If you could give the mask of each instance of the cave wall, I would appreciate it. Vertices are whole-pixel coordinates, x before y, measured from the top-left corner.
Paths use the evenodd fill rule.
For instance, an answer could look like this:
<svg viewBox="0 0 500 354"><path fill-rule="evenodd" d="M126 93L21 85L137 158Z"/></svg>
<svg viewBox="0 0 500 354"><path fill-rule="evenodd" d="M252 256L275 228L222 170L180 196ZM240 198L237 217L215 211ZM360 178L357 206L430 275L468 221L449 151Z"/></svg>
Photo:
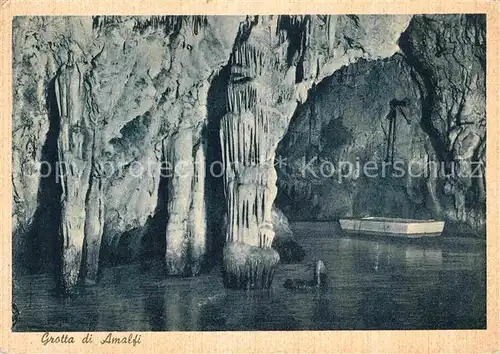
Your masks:
<svg viewBox="0 0 500 354"><path fill-rule="evenodd" d="M101 258L112 262L129 261L144 252L161 253L172 263L171 273L198 272L202 259L195 260L193 269L183 269L176 265L177 258L191 252L205 254L204 211L198 207L203 199L204 166L204 145L202 131L206 124L207 96L211 81L227 61L241 19L237 17L17 17L14 22L14 46L13 179L14 194L13 207L14 260L26 266L31 259L36 260L32 267L38 270L50 270L58 264L59 253L87 217L95 221L88 230L97 228L102 237ZM73 171L79 183L65 191L57 190L63 183L56 179L57 167L66 155L75 153L81 146L92 149L92 154L68 159L68 164L80 169L89 164L92 156L99 168L100 196L91 188L89 171L83 174ZM178 160L186 160L192 173L181 180L167 177L169 167L175 170ZM49 178L41 177L41 170L48 159L51 163L53 175ZM74 207L75 212L67 213L60 209L63 202L73 195L77 198L66 204ZM93 200L102 200L101 211L97 213L87 210ZM91 148L89 143L95 130L100 143ZM68 234L65 241L59 236L62 223ZM86 126L81 122L95 120L95 127L90 123ZM82 132L84 142L80 144L78 134ZM67 128L62 135L61 125Z"/></svg>
<svg viewBox="0 0 500 354"><path fill-rule="evenodd" d="M475 229L485 229L486 208L486 180L485 176L486 160L486 15L466 15L446 16L416 16L398 42L409 63L416 70L413 78L417 83L422 95L422 127L430 137L437 159L445 162L446 177L440 181L434 180L431 187L437 196L435 204L437 214L455 222L469 226Z"/></svg>
<svg viewBox="0 0 500 354"><path fill-rule="evenodd" d="M384 215L397 217L442 218L463 231L485 232L485 191L484 178L485 156L485 29L484 16L447 15L443 16L415 16L399 41L401 51L388 59L371 61L360 60L337 71L312 90L306 103L298 108L276 152L283 162L278 168L278 190L277 205L293 220L334 220L342 216ZM343 163L361 167L351 174L341 168ZM407 172L390 172L393 160ZM373 164L368 176L361 168ZM391 102L402 105L391 112ZM391 118L396 121L392 133L390 125Z"/></svg>
<svg viewBox="0 0 500 354"><path fill-rule="evenodd" d="M424 181L414 181L408 178L390 178L390 164L386 169L386 177L382 176L382 163L386 162L388 146L392 154L392 140L389 136L390 124L391 100L408 100L407 106L402 108L403 112L397 110L394 149L394 159L425 161L428 149L432 149L428 138L420 126L420 96L417 86L411 80L409 67L399 53L388 59L375 61L360 60L355 64L344 67L318 85L309 96L309 100L298 109L290 124L286 135L280 143L277 154L284 164L278 167L278 182L279 192L277 204L292 219L304 219L331 220L343 216L359 214L405 216L415 211L406 209L425 204ZM374 161L379 169L372 171L377 178L368 177L361 171L342 169L342 164L348 161L354 168L365 165L368 161Z"/></svg>

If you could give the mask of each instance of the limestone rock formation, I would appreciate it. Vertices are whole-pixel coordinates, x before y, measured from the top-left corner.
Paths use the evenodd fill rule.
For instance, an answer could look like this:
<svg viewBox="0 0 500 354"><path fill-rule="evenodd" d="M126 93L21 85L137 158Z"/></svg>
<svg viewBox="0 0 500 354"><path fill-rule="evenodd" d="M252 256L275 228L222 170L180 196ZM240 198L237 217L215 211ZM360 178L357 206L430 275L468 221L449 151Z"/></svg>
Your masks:
<svg viewBox="0 0 500 354"><path fill-rule="evenodd" d="M464 172L472 162L485 160L484 19L480 16L304 15L296 16L173 16L15 17L13 24L13 232L14 268L54 272L64 292L71 292L78 281L96 282L101 265L160 257L166 265L166 275L198 275L209 258L223 257L225 286L243 288L268 288L279 257L274 248L291 238L284 219L273 210L273 202L291 218L329 219L348 214L373 213L444 216L477 228L484 226L484 168L479 179L450 176L446 179L391 180L347 178L343 185L328 179L296 176L303 158L336 163L342 159L355 162L356 156L381 162L444 160L447 173L453 161ZM223 181L211 175L213 161L221 164ZM279 157L286 157L285 166L281 166ZM227 228L221 228L226 213Z"/></svg>
<svg viewBox="0 0 500 354"><path fill-rule="evenodd" d="M39 246L50 250L45 258L40 251L41 266L51 270L47 263L60 257L56 250L59 244L64 248L61 264L53 264L61 274L62 291L71 291L80 276L95 280L99 258L113 262L132 259L140 254L141 245L157 209L168 209L161 223L163 231L153 237L167 239L164 254L169 274L195 275L199 272L206 250L204 203L204 144L200 136L206 121L207 93L212 79L227 61L241 19L234 17L165 17L103 17L19 18L14 26L14 83L15 87L13 175L14 197L14 234L17 259L29 259ZM62 183L41 176L40 169L48 160L53 178L62 175ZM185 173L175 173L179 162L192 170ZM35 165L28 170L22 168L24 161ZM59 240L59 224L63 240ZM33 150L23 148L27 143Z"/></svg>
<svg viewBox="0 0 500 354"><path fill-rule="evenodd" d="M467 225L475 229L485 229L485 214L486 196L485 192L486 136L486 16L468 15L446 16L416 16L401 38L400 45L415 73L412 77L417 84L422 96L422 127L430 138L434 148L434 159L444 162L445 179L429 181L429 187L435 193L435 212L453 221Z"/></svg>
<svg viewBox="0 0 500 354"><path fill-rule="evenodd" d="M443 218L447 220L447 229L478 232L484 231L485 219L484 169L485 163L484 145L485 139L485 61L484 20L481 16L415 16L399 41L401 52L387 59L370 61L361 60L339 70L316 86L303 106L298 108L276 153L284 162L278 169L278 190L277 205L293 220L334 220L342 216L383 215L398 217L431 218ZM394 160L404 172L392 170ZM363 166L372 168L366 173L362 172Z"/></svg>
<svg viewBox="0 0 500 354"><path fill-rule="evenodd" d="M75 126L84 121L89 124L81 130L84 135L92 131L91 124L88 118L83 116L83 110L87 110L85 102L80 100L86 96L84 85L84 64L79 62L82 54L80 48L88 47L91 30L91 22L81 19L34 17L30 18L16 17L13 23L13 101L13 123L12 127L13 147L12 155L13 161L12 183L13 187L13 238L14 260L25 259L25 266L34 269L43 269L43 259L56 259L61 256L52 245L58 241L61 213L61 185L58 180L60 171L56 163L60 152L57 142L62 128L65 132L65 137L61 137L68 145L71 131L71 144L79 149L78 153L85 154L87 159L90 146L88 136L81 136L67 125L62 125L59 119L61 109L60 104L64 104L66 119L72 119ZM65 182L78 184L85 183L89 176L82 175L82 182L69 177ZM56 79L64 77L75 81L69 86ZM83 234L84 219L80 218L78 226ZM82 195L76 192L68 197L80 199ZM57 96L55 90L56 86L61 89ZM47 31L41 31L42 28L51 28ZM83 146L81 137L87 145ZM78 216L82 211L73 213ZM66 209L66 215L72 211ZM39 242L42 237L45 241Z"/></svg>
<svg viewBox="0 0 500 354"><path fill-rule="evenodd" d="M305 256L305 252L303 248L294 237L294 233L291 229L288 219L282 211L275 207L272 208L272 222L275 233L275 237L272 246L279 254L281 263L296 263L302 261Z"/></svg>
<svg viewBox="0 0 500 354"><path fill-rule="evenodd" d="M292 219L334 220L341 216L368 215L419 216L415 214L416 205L425 206L425 191L421 187L425 180L417 181L406 175L392 179L391 160L403 162L404 169L412 162L426 162L427 150L432 150L430 141L420 125L420 96L418 88L410 76L411 69L399 53L387 59L371 61L362 60L341 69L323 81L310 93L308 102L299 108L291 121L287 134L280 143L277 154L284 162L281 166L277 166L279 176L277 205ZM390 102L394 100L405 102L405 107L397 108L393 123L390 117L392 110ZM366 175L361 168L368 163L374 164ZM391 126L395 122L395 128L390 136Z"/></svg>

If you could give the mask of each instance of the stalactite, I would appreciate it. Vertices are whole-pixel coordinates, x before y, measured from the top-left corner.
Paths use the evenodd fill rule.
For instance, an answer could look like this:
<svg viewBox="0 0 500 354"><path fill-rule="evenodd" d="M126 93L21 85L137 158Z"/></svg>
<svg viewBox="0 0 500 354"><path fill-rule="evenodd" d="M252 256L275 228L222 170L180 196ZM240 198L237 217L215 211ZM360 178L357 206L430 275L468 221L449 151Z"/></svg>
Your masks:
<svg viewBox="0 0 500 354"><path fill-rule="evenodd" d="M184 27L190 29L194 35L198 35L202 29L208 26L208 17L203 15L189 16L168 15L166 16L134 16L135 24L133 30L136 31L143 31L149 28L156 30L163 30L166 35L177 33ZM114 23L118 23L123 21L123 17L119 16L93 16L93 29L100 29Z"/></svg>
<svg viewBox="0 0 500 354"><path fill-rule="evenodd" d="M327 15L326 24L327 22L327 35L329 54L333 50L335 43L335 32L337 21L337 16L333 15Z"/></svg>
<svg viewBox="0 0 500 354"><path fill-rule="evenodd" d="M94 100L92 87L94 86L91 77L87 75L84 86L87 99L88 116L92 132L91 176L89 182L89 187L86 198L84 240L82 277L86 283L92 284L96 282L98 273L100 249L104 228L104 193L105 175L101 164L102 134L101 117Z"/></svg>
<svg viewBox="0 0 500 354"><path fill-rule="evenodd" d="M320 77L322 67L337 44L335 38L336 16L285 16L266 16L249 17L240 27L230 60L231 76L227 91L227 114L222 118L220 135L223 152L225 193L228 207L226 239L228 250L236 244L243 244L249 247L246 251L270 250L275 235L273 230L271 208L276 196L276 172L273 165L276 147L297 104L297 98L302 101L310 84ZM240 287L245 278L257 275L250 262L234 267L235 255L228 251L225 255L225 267L226 286ZM295 70L295 80L289 78L290 69ZM248 254L239 258L238 262L250 258ZM322 50L318 57L312 52ZM273 267L272 262L263 267Z"/></svg>

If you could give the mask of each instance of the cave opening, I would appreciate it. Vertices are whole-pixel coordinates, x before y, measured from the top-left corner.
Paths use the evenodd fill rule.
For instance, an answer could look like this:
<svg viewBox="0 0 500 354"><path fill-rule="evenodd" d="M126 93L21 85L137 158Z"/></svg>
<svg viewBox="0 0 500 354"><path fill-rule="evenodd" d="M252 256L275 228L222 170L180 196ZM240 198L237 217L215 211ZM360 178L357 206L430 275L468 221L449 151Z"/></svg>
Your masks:
<svg viewBox="0 0 500 354"><path fill-rule="evenodd" d="M28 243L27 256L22 258L27 261L28 269L30 273L41 273L49 272L53 274L59 274L61 262L62 242L60 232L60 227L62 204L61 205L62 188L57 174L58 160L58 138L60 130L60 120L55 89L55 78L48 83L46 90L46 106L48 115L49 127L44 144L41 151L41 164L39 186L37 194L37 208L34 214L32 225L27 237Z"/></svg>

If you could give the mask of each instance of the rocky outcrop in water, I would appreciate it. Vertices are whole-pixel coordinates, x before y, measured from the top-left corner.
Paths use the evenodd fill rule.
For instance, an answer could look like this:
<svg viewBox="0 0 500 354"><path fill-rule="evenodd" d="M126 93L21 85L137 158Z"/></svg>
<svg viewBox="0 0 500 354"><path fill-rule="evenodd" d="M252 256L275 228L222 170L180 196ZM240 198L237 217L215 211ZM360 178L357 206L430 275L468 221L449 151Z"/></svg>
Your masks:
<svg viewBox="0 0 500 354"><path fill-rule="evenodd" d="M228 215L228 225L226 233L226 243L223 262L225 285L250 288L268 286L279 257L271 247L275 236L272 221L271 210L277 191L276 183L277 177L274 166L276 147L283 136L298 103L306 99L308 89L328 72L344 61L364 56L369 58L382 56L391 50L382 45L370 46L371 42L382 36L386 43L390 43L398 38L398 32L406 28L409 17L392 17L389 23L382 17L371 17L369 22L373 31L366 37L367 30L358 17L312 16L257 16L248 18L240 27L230 61L230 75L228 87L228 113L223 117L221 125L221 138L222 152L225 169L224 178ZM354 45L355 39L345 36L348 34L366 44L366 50L359 44ZM255 254L266 254L256 262ZM247 256L235 253L234 249L247 253ZM343 38L339 38L338 33L342 33ZM342 47L343 53L338 51Z"/></svg>

